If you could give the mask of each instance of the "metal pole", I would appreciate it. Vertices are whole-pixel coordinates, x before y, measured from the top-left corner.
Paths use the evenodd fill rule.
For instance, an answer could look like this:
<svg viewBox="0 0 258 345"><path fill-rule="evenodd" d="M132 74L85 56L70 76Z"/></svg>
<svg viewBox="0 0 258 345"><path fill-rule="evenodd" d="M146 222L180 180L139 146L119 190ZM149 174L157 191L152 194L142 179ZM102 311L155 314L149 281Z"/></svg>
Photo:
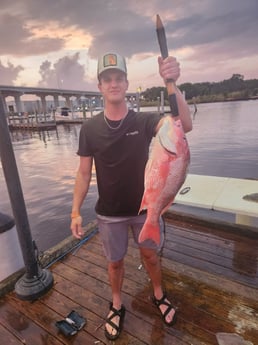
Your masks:
<svg viewBox="0 0 258 345"><path fill-rule="evenodd" d="M161 114L164 115L164 91L161 91Z"/></svg>
<svg viewBox="0 0 258 345"><path fill-rule="evenodd" d="M4 110L2 96L0 96L0 155L3 169L15 222L21 247L26 270L26 274L16 283L16 291L19 298L32 300L36 299L52 287L53 283L52 275L45 270L41 270L38 265L35 255L35 249L32 240L28 218L21 185L10 135Z"/></svg>
<svg viewBox="0 0 258 345"><path fill-rule="evenodd" d="M160 116L160 97L157 97L157 111Z"/></svg>
<svg viewBox="0 0 258 345"><path fill-rule="evenodd" d="M138 91L136 94L136 98L137 112L140 112L140 94Z"/></svg>

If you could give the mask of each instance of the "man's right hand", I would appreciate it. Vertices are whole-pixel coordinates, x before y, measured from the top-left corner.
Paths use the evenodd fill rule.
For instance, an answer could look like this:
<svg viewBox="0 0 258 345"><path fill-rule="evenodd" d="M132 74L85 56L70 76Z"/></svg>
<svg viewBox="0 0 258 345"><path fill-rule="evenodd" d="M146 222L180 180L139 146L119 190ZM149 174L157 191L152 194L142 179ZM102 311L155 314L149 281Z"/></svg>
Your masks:
<svg viewBox="0 0 258 345"><path fill-rule="evenodd" d="M78 239L81 239L83 234L82 225L82 217L80 216L79 216L72 218L72 219L70 228L74 237Z"/></svg>

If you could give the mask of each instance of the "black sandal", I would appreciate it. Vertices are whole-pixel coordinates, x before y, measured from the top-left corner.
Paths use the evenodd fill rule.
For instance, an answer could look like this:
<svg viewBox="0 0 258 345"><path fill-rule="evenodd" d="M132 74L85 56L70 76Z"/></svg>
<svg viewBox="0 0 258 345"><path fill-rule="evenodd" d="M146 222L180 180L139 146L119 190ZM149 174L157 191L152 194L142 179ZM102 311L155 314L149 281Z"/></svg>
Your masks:
<svg viewBox="0 0 258 345"><path fill-rule="evenodd" d="M121 305L121 309L119 310L115 309L112 302L110 302L110 311L114 312L110 315L110 316L106 318L106 323L110 325L112 328L116 330L116 334L110 334L105 327L105 336L110 340L116 340L119 336L121 332L123 327L123 323L126 309L125 309L124 305ZM118 315L120 319L118 325L117 325L111 320Z"/></svg>
<svg viewBox="0 0 258 345"><path fill-rule="evenodd" d="M169 301L166 301L167 297L165 293L164 293L162 298L160 299L155 298L155 296L152 297L153 302L158 308L162 315L162 318L164 322L167 326L172 326L176 323L177 319L176 310L173 306ZM173 316L173 318L169 323L166 319L167 316L174 308L175 312ZM161 305L163 305L167 306L167 308L163 315L163 313L160 308Z"/></svg>

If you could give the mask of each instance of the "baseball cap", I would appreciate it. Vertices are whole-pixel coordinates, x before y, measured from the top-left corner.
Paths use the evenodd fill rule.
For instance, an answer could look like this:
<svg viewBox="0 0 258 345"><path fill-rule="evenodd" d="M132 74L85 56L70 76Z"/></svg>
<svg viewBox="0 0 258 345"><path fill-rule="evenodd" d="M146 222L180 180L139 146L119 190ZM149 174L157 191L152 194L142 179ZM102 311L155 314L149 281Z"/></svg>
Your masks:
<svg viewBox="0 0 258 345"><path fill-rule="evenodd" d="M127 70L125 58L120 55L116 53L107 53L99 57L98 62L97 75L99 76L103 72L109 69L116 69L121 71L127 74Z"/></svg>

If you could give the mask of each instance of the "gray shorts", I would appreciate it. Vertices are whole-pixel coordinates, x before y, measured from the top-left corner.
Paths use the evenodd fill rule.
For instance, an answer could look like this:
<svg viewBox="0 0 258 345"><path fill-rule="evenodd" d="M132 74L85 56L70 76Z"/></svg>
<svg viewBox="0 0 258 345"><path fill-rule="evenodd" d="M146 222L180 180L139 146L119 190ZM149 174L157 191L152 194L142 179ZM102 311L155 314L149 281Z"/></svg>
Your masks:
<svg viewBox="0 0 258 345"><path fill-rule="evenodd" d="M163 245L164 235L164 225L162 220L160 220L161 242L159 246L153 241L149 239L141 243L138 242L138 237L146 219L146 214L141 215L130 217L109 217L97 215L98 227L103 246L104 252L109 262L115 262L123 259L127 252L128 244L128 238L129 230L131 229L134 241L139 247L154 249L154 250L159 251Z"/></svg>

